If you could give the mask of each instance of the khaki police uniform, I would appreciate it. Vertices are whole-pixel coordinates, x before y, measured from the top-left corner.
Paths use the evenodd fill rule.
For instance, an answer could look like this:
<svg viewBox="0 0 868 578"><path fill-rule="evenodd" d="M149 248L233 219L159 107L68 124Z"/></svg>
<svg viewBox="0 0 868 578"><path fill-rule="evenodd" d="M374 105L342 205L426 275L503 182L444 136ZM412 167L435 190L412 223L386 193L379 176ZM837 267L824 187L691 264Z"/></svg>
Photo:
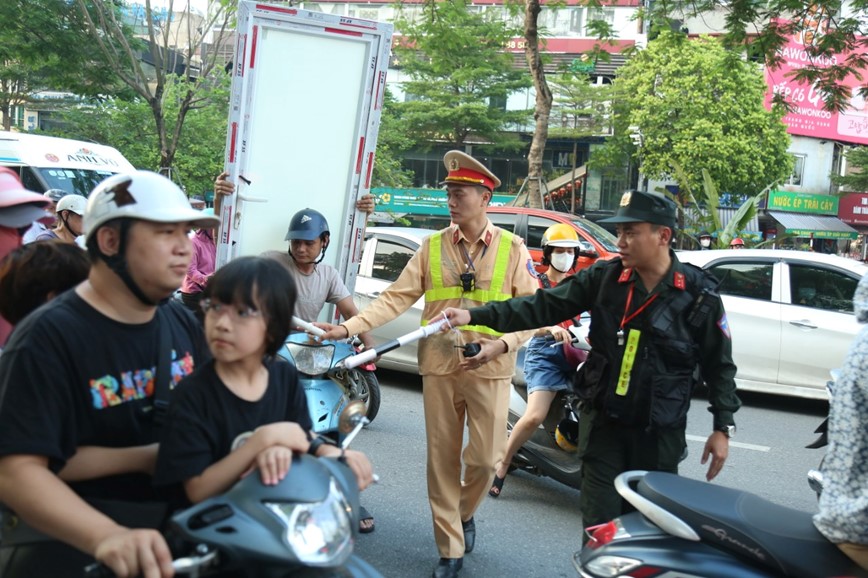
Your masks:
<svg viewBox="0 0 868 578"><path fill-rule="evenodd" d="M514 372L516 352L532 332L502 334L484 326L465 326L456 331L435 334L420 341L418 354L419 370L423 378L423 393L426 425L428 489L436 542L442 558L461 558L465 554L462 522L471 518L487 492L493 479L495 463L504 457L510 383ZM538 286L531 258L521 238L488 223L479 239L468 239L453 225L427 238L396 281L357 316L342 323L350 334L358 334L387 323L411 307L420 297L425 296L424 320L432 319L448 307L466 308L534 293ZM499 338L507 344L508 352L471 371L462 371L460 346L482 338ZM467 271L467 254L475 267L475 291L463 292L459 275ZM469 443L461 454L465 421L469 431ZM465 467L463 483L461 477L462 457Z"/></svg>

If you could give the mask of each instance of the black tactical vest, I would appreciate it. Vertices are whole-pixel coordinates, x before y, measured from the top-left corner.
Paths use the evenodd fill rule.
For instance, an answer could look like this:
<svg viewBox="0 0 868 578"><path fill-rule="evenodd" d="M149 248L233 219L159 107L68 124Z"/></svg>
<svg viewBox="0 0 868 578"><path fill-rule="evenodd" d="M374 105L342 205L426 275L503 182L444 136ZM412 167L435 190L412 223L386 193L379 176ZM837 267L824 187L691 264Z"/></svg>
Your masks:
<svg viewBox="0 0 868 578"><path fill-rule="evenodd" d="M618 282L624 268L617 257L607 264L592 310L589 335L592 351L576 378L576 391L584 401L599 409L610 419L626 425L666 429L684 427L691 395L699 376L699 329L703 327L713 299L719 298L713 291L716 283L712 276L688 264L683 265L684 289L668 288L624 327L624 340L619 344L618 334L631 284ZM629 373L621 374L630 329L640 330L640 335L632 356L633 360ZM641 305L633 302L631 312Z"/></svg>

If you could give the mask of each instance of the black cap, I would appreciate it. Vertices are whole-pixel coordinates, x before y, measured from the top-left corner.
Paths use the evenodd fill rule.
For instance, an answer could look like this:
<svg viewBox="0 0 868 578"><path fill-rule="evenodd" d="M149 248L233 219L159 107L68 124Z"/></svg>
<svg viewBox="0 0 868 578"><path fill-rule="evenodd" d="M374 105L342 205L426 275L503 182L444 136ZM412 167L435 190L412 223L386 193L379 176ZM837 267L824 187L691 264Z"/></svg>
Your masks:
<svg viewBox="0 0 868 578"><path fill-rule="evenodd" d="M646 222L666 226L674 229L676 218L676 206L673 201L662 195L634 190L630 190L623 194L620 202L620 206L615 216L599 221L605 223Z"/></svg>

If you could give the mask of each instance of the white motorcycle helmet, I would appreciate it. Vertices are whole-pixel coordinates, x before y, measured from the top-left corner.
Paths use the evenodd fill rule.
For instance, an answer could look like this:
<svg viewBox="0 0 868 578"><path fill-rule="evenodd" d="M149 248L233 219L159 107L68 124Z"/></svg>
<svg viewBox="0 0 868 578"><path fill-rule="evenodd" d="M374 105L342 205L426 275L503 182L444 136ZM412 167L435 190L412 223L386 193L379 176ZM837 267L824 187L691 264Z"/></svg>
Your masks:
<svg viewBox="0 0 868 578"><path fill-rule="evenodd" d="M219 223L219 219L192 208L188 199L181 189L169 179L159 174L147 171L136 171L131 173L114 175L102 181L89 196L83 224L87 240L102 225L111 220L125 217L140 220L168 223L190 222L192 227L216 227Z"/></svg>
<svg viewBox="0 0 868 578"><path fill-rule="evenodd" d="M164 223L190 223L192 227L217 227L220 219L212 215L206 215L192 208L186 196L181 189L166 177L149 171L136 171L131 173L114 175L104 180L94 189L89 197L83 219L83 225L88 252L92 258L97 257L104 261L111 270L115 272L138 299L148 305L157 305L154 301L146 296L130 275L126 260L126 247L131 220L141 220ZM120 244L118 252L111 256L103 254L96 243L94 234L101 226L114 221L120 221Z"/></svg>

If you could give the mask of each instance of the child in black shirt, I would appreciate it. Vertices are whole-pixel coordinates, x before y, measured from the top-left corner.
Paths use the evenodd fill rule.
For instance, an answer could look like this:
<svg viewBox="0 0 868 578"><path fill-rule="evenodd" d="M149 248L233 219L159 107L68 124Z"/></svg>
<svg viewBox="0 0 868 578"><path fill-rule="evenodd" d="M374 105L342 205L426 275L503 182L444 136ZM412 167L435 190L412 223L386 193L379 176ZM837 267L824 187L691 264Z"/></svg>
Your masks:
<svg viewBox="0 0 868 578"><path fill-rule="evenodd" d="M205 313L205 334L214 359L196 370L174 392L160 446L155 478L158 485L182 482L188 499L195 503L225 491L245 475L257 469L264 484L277 484L288 472L293 452L308 452L312 425L303 391L299 385L294 365L274 358L289 332L296 293L294 284L288 272L277 261L255 257L243 257L232 261L217 271L203 292L202 306ZM346 451L346 459L363 489L371 482L371 465L361 452ZM340 455L339 448L321 443L316 452L317 456Z"/></svg>

